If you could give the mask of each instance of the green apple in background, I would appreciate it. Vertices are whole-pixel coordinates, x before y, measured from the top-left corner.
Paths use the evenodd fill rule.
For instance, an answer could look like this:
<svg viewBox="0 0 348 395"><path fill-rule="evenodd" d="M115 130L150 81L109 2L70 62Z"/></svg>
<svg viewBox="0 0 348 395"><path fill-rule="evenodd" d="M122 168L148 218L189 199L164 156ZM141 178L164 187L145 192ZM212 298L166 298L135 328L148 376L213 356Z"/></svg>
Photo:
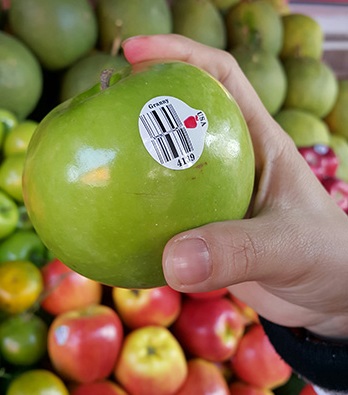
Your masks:
<svg viewBox="0 0 348 395"><path fill-rule="evenodd" d="M38 235L32 230L17 230L6 238L0 244L0 262L15 261L29 261L40 267L46 263L47 259L47 250Z"/></svg>
<svg viewBox="0 0 348 395"><path fill-rule="evenodd" d="M246 123L236 102L219 82L202 70L182 62L146 62L113 75L108 85L107 80L76 97L61 104L45 117L36 130L29 145L23 176L23 194L29 216L39 236L54 256L80 274L106 284L132 288L147 288L165 284L161 262L163 249L167 241L179 232L211 222L242 218L247 210L253 189L254 175L254 153Z"/></svg>
<svg viewBox="0 0 348 395"><path fill-rule="evenodd" d="M11 155L6 158L1 162L0 167L0 189L4 190L7 193L18 202L21 203L23 202L22 189L22 176L24 164L25 156L24 154L20 154L16 155Z"/></svg>
<svg viewBox="0 0 348 395"><path fill-rule="evenodd" d="M17 205L15 201L9 196L4 192L0 190L0 240L6 237L12 233L16 229L19 219L19 210Z"/></svg>
<svg viewBox="0 0 348 395"><path fill-rule="evenodd" d="M0 352L4 359L14 365L19 366L31 366L38 362L45 354L47 350L47 341L48 325L37 315L28 313L26 314L16 314L10 316L0 324Z"/></svg>
<svg viewBox="0 0 348 395"><path fill-rule="evenodd" d="M13 127L10 132L6 134L3 144L3 152L5 156L13 155L18 154L25 154L27 148L31 138L38 124L38 123L32 120L26 120Z"/></svg>
<svg viewBox="0 0 348 395"><path fill-rule="evenodd" d="M318 144L329 145L330 137L330 132L328 127L324 121L310 112L298 109L283 109L274 116L274 118L280 125L291 137L297 147L301 147L312 146Z"/></svg>
<svg viewBox="0 0 348 395"><path fill-rule="evenodd" d="M14 113L10 111L3 108L0 108L0 123L4 126L4 130L5 134L15 126L18 124L18 120Z"/></svg>

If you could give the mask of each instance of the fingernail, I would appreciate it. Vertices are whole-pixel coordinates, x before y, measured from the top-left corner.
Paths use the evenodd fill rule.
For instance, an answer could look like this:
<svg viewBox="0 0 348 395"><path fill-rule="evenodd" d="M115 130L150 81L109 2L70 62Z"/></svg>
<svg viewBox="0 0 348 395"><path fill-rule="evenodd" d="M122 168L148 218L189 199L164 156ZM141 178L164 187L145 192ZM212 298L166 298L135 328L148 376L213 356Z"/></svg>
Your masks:
<svg viewBox="0 0 348 395"><path fill-rule="evenodd" d="M177 283L181 285L191 285L202 282L209 278L212 272L212 266L209 251L207 245L204 240L198 238L186 239L182 239L174 243L168 254L165 262L167 273L171 273L174 277Z"/></svg>

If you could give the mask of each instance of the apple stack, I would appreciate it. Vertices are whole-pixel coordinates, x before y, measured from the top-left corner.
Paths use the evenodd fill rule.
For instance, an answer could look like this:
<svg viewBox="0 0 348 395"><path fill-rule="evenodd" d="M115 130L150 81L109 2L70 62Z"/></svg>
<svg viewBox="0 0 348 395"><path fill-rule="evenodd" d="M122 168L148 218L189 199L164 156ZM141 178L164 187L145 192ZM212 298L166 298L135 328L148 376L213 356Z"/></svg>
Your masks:
<svg viewBox="0 0 348 395"><path fill-rule="evenodd" d="M277 388L289 382L292 371L279 357L265 335L255 312L224 289L199 294L182 294L166 286L147 289L131 289L103 286L74 272L57 259L52 259L40 269L23 268L18 260L9 272L7 265L1 265L0 304L3 317L0 326L0 347L2 366L3 393L11 395L24 393L30 395L43 394L48 388L56 394L62 395L155 394L161 395L222 394L249 394L272 395ZM15 291L9 284L10 278L20 281Z"/></svg>

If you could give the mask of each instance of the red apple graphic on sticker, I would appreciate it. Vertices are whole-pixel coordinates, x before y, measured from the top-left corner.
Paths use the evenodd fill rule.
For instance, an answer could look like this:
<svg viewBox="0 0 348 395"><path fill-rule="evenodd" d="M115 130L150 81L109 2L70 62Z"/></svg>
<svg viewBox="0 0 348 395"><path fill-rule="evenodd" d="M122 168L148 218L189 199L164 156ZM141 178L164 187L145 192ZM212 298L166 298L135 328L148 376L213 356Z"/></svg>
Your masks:
<svg viewBox="0 0 348 395"><path fill-rule="evenodd" d="M196 128L198 119L198 118L197 114L196 116L190 116L185 119L184 122L185 127L188 128L193 129L191 128Z"/></svg>

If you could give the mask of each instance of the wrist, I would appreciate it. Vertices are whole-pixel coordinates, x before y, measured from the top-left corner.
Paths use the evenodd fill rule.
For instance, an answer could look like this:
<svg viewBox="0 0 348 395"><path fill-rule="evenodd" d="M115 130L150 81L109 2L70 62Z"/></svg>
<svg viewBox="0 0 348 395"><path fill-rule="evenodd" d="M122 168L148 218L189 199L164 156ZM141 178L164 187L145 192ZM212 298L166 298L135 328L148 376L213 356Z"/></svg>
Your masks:
<svg viewBox="0 0 348 395"><path fill-rule="evenodd" d="M341 343L336 337L333 341L320 339L304 328L289 328L279 325L273 323L260 317L260 321L264 328L271 342L278 353L292 368L294 372L313 384L329 391L340 392L348 391L348 377L347 373L348 359L348 344Z"/></svg>
<svg viewBox="0 0 348 395"><path fill-rule="evenodd" d="M326 341L334 343L348 344L348 317L346 316L342 317L338 316L331 319L327 319L327 320L321 323L311 326L305 328L310 336L319 340Z"/></svg>

